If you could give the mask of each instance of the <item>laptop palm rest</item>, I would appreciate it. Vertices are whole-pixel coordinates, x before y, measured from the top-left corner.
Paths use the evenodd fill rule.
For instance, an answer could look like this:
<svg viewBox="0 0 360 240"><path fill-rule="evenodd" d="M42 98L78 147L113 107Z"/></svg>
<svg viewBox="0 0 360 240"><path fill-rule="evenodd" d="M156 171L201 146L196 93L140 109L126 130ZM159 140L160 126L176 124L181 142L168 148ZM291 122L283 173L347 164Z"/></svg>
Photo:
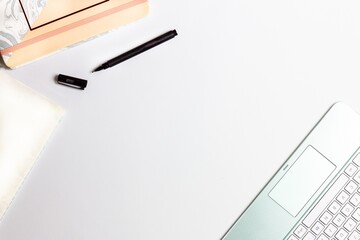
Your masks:
<svg viewBox="0 0 360 240"><path fill-rule="evenodd" d="M335 170L336 166L327 159L312 146L308 146L296 161L270 192L269 195L272 199L291 215L296 217L301 210L331 174Z"/></svg>

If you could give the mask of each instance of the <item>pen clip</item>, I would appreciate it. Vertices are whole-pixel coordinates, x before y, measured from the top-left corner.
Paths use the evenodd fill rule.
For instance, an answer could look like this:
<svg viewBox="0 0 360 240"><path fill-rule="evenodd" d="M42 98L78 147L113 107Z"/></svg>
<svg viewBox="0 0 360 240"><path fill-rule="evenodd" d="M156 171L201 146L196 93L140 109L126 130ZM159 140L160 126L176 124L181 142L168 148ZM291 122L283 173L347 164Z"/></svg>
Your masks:
<svg viewBox="0 0 360 240"><path fill-rule="evenodd" d="M83 90L86 88L87 84L87 80L85 80L69 76L63 75L64 74L59 74L57 80L57 81L59 84L74 88L78 89Z"/></svg>

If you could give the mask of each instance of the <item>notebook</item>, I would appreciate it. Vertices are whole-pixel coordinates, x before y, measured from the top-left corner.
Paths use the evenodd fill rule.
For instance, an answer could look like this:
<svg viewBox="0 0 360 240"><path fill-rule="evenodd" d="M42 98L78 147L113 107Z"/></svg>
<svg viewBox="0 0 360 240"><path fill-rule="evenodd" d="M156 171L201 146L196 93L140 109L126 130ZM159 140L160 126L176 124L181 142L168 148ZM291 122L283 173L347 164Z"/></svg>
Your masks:
<svg viewBox="0 0 360 240"><path fill-rule="evenodd" d="M343 103L337 103L327 112L284 164L242 214L222 239L227 240L297 240L301 239L308 240L328 240L332 239L341 240L360 240L360 148L360 116L348 106Z"/></svg>
<svg viewBox="0 0 360 240"><path fill-rule="evenodd" d="M0 52L5 63L8 67L13 68L35 60L66 47L73 46L77 43L90 39L118 27L134 21L144 16L148 13L148 4L147 0L55 0L0 0L0 19L3 24L0 25Z"/></svg>
<svg viewBox="0 0 360 240"><path fill-rule="evenodd" d="M42 151L50 136L58 124L64 112L60 106L50 101L46 98L38 94L29 88L5 74L4 71L0 71L0 219L1 219L32 167Z"/></svg>

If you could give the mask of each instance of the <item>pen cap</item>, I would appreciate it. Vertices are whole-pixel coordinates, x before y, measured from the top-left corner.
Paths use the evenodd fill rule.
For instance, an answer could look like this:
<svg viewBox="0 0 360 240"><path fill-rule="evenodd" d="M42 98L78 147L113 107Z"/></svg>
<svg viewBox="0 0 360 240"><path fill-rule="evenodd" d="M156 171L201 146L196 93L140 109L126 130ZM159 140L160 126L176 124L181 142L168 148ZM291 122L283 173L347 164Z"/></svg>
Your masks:
<svg viewBox="0 0 360 240"><path fill-rule="evenodd" d="M58 83L63 85L75 88L82 90L83 90L86 88L87 84L88 81L86 80L73 77L61 74L59 74L57 80Z"/></svg>

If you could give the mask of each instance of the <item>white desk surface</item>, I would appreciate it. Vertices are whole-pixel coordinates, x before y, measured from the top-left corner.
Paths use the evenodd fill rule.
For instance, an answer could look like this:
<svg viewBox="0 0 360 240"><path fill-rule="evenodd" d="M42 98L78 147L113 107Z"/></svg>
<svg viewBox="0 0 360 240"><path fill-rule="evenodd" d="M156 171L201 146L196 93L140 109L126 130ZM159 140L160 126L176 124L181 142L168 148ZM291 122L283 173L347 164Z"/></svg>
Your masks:
<svg viewBox="0 0 360 240"><path fill-rule="evenodd" d="M200 240L220 239L227 230L325 112L335 101L343 101L360 111L360 1L311 0L299 1L291 0L269 1L265 0L245 1L234 0L222 1L182 1L152 0L150 15L142 20L72 49L61 52L15 70L8 70L9 74L62 105L68 111L0 224L0 240L55 240L74 239L88 240L109 239ZM179 36L164 44L113 68L94 74L89 73L102 62L173 28L177 29ZM90 80L88 87L84 92L55 84L54 77L60 73Z"/></svg>

